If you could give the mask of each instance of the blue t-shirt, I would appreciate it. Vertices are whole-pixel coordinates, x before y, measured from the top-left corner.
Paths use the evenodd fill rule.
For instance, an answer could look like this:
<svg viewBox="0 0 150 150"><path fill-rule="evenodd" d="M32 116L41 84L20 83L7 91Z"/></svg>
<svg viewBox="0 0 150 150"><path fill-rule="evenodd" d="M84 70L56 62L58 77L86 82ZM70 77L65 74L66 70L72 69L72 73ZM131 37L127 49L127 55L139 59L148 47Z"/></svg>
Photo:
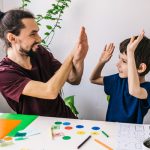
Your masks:
<svg viewBox="0 0 150 150"><path fill-rule="evenodd" d="M139 99L129 94L128 87L128 79L126 78L120 78L118 73L113 75L104 77L104 90L107 95L110 95L110 99L107 111L106 120L107 121L117 122L134 123L142 124L143 123L143 119L147 112L150 107L150 82L145 82L140 85L142 87L146 89L148 93L148 98L146 99Z"/></svg>

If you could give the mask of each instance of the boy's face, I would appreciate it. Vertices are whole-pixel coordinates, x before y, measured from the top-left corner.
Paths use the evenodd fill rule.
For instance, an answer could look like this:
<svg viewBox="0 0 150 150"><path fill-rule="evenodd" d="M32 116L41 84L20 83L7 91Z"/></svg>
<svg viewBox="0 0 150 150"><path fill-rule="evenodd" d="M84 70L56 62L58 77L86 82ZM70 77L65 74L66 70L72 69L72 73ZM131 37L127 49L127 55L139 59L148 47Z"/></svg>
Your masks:
<svg viewBox="0 0 150 150"><path fill-rule="evenodd" d="M120 78L127 78L128 77L128 73L127 62L127 55L124 53L120 53L119 56L119 60L116 66L117 66Z"/></svg>

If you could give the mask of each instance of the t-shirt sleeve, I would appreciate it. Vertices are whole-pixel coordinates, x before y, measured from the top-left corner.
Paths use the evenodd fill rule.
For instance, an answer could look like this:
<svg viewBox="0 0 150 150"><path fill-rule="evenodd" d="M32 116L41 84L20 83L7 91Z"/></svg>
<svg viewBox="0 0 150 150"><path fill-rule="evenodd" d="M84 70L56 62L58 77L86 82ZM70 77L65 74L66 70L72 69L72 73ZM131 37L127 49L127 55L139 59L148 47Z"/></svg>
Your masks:
<svg viewBox="0 0 150 150"><path fill-rule="evenodd" d="M19 99L21 95L23 90L26 85L31 79L28 78L20 75L20 74L14 71L2 71L4 72L0 72L0 90L3 94L4 96L9 98L17 102L19 102Z"/></svg>
<svg viewBox="0 0 150 150"><path fill-rule="evenodd" d="M145 107L149 107L150 109L150 83L148 83L147 86L143 87L146 89L148 95L147 100L142 100L143 106Z"/></svg>
<svg viewBox="0 0 150 150"><path fill-rule="evenodd" d="M111 95L111 92L114 90L112 90L116 84L115 83L117 79L118 74L113 74L115 75L105 76L104 79L104 90L107 95Z"/></svg>

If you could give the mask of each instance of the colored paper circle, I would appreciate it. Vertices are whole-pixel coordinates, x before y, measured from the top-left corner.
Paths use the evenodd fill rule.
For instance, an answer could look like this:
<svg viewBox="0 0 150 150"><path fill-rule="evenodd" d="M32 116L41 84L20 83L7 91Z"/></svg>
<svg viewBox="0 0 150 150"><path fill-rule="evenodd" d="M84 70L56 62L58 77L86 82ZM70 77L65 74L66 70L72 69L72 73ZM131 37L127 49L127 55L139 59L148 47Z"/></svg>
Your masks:
<svg viewBox="0 0 150 150"><path fill-rule="evenodd" d="M8 136L7 136L3 138L5 141L9 141L13 140L13 138Z"/></svg>
<svg viewBox="0 0 150 150"><path fill-rule="evenodd" d="M63 125L70 125L72 123L68 122L64 122Z"/></svg>
<svg viewBox="0 0 150 150"><path fill-rule="evenodd" d="M65 140L70 140L72 138L69 136L68 136L61 137Z"/></svg>
<svg viewBox="0 0 150 150"><path fill-rule="evenodd" d="M84 135L85 133L85 131L77 131L77 134L80 135Z"/></svg>
<svg viewBox="0 0 150 150"><path fill-rule="evenodd" d="M98 132L94 131L96 132L91 132L92 135L99 135L99 132Z"/></svg>
<svg viewBox="0 0 150 150"><path fill-rule="evenodd" d="M96 127L92 127L93 130L100 130L100 127L94 126Z"/></svg>
<svg viewBox="0 0 150 150"><path fill-rule="evenodd" d="M58 121L54 123L57 125L61 125L63 123L59 121Z"/></svg>
<svg viewBox="0 0 150 150"><path fill-rule="evenodd" d="M85 127L82 125L77 125L76 128L80 128L80 129Z"/></svg>
<svg viewBox="0 0 150 150"><path fill-rule="evenodd" d="M70 126L65 127L66 130L69 130L74 129Z"/></svg>

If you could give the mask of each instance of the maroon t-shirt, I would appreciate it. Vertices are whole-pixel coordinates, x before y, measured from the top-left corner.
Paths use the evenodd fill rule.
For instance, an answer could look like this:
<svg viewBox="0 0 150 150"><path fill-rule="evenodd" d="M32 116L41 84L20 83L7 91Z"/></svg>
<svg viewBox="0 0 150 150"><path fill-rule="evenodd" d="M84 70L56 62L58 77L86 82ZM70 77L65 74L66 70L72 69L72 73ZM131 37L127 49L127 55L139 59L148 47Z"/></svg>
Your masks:
<svg viewBox="0 0 150 150"><path fill-rule="evenodd" d="M44 47L40 46L39 47L35 54L31 57L32 69L33 70L28 70L20 66L8 58L6 56L0 63L0 90L2 94L5 98L12 109L18 113L23 114L29 114L45 116L59 117L72 118L76 118L68 106L66 106L60 95L54 100L47 100L28 96L22 95L22 92L27 83L31 80L39 81L43 82L47 82L61 66L61 63L53 57L52 53L48 52ZM41 92L45 91L43 89Z"/></svg>

